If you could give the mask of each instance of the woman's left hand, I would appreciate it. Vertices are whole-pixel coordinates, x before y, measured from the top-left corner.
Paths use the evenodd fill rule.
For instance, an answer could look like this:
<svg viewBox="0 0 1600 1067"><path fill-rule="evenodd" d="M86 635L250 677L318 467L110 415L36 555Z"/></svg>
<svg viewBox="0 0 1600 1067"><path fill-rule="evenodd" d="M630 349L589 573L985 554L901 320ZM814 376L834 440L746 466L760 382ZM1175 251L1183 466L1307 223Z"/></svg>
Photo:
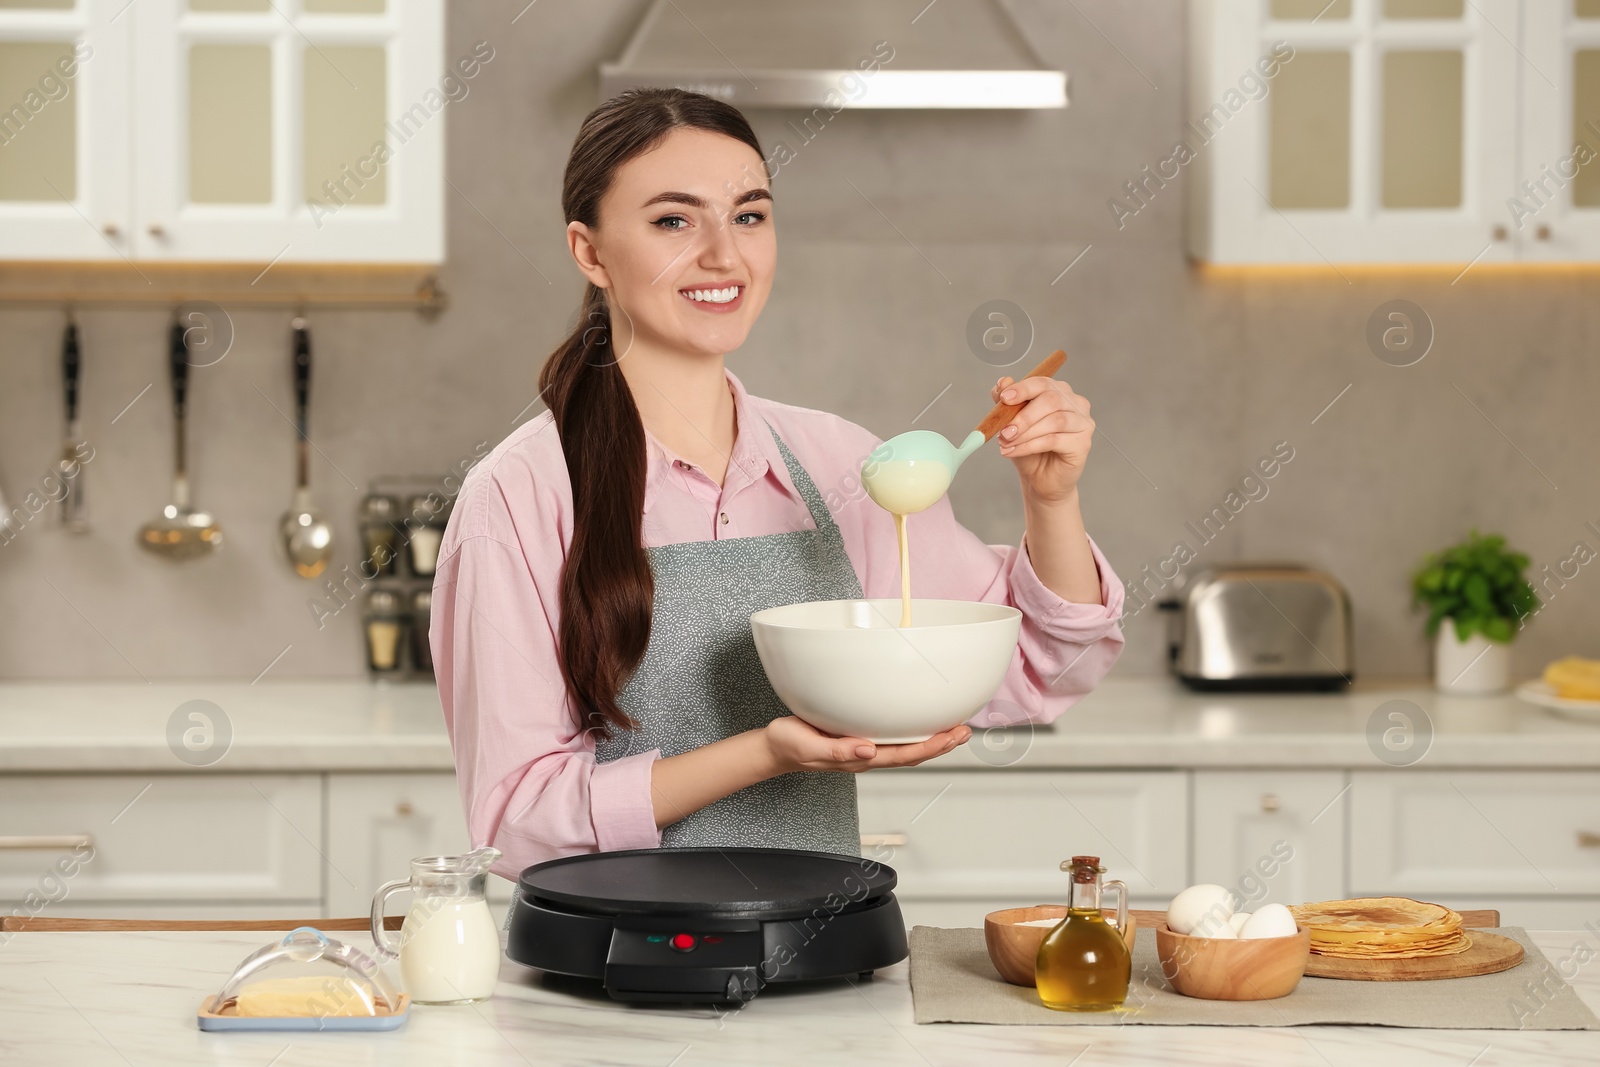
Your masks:
<svg viewBox="0 0 1600 1067"><path fill-rule="evenodd" d="M1073 496L1090 451L1095 423L1091 417L1089 400L1073 391L1066 381L1034 376L1019 381L1003 376L990 392L995 403L1020 403L1025 406L996 434L1002 455L1013 460L1021 477L1024 493L1041 502L1054 503Z"/></svg>

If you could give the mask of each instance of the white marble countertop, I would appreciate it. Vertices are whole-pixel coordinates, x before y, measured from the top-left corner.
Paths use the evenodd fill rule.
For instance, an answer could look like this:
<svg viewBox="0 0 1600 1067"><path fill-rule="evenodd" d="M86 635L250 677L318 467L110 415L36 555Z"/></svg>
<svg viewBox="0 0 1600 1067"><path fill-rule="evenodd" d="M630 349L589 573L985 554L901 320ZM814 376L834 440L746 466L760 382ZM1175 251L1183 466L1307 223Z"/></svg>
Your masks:
<svg viewBox="0 0 1600 1067"><path fill-rule="evenodd" d="M173 747L193 722L180 709L191 700L209 701L216 743L221 748L224 728L230 734L223 755L199 769L221 772L356 770L454 770L436 687L430 683L375 683L364 680L244 683L202 680L151 684L42 682L0 684L0 773L55 772L182 772L197 769L175 757Z"/></svg>
<svg viewBox="0 0 1600 1067"><path fill-rule="evenodd" d="M1479 698L1442 696L1422 684L1363 687L1339 694L1197 694L1163 678L1111 678L1049 727L980 731L968 745L936 762L940 768L1281 767L1379 767L1374 739L1393 724L1383 707L1394 700L1414 721L1419 746L1430 732L1425 766L1432 768L1600 767L1600 721L1568 717L1507 696ZM188 723L178 711L190 700L210 701L232 734L225 754L203 768L215 772L375 770L451 771L453 764L435 687L426 683L378 683L357 680L292 682L32 683L0 683L0 773L190 771L174 754L175 737Z"/></svg>
<svg viewBox="0 0 1600 1067"><path fill-rule="evenodd" d="M673 1067L864 1063L926 1067L1019 1064L1090 1067L1106 1064L1190 1064L1199 1067L1268 1067L1574 1065L1600 1063L1600 1032L1450 1031L1344 1026L1280 1028L1127 1026L1121 1027L915 1025L905 963L886 969L868 982L838 982L791 990L767 990L738 1012L679 1006L631 1007L549 986L536 973L506 961L495 998L478 1005L415 1009L403 1029L389 1034L205 1033L196 1029L195 1010L243 957L272 937L262 933L18 933L0 947L0 1059L21 1064L124 1067L214 1065L345 1066L354 1063L414 1065L630 1065ZM1572 984L1586 1003L1600 1010L1600 966L1581 968ZM1551 958L1563 958L1584 933L1534 933L1533 939Z"/></svg>

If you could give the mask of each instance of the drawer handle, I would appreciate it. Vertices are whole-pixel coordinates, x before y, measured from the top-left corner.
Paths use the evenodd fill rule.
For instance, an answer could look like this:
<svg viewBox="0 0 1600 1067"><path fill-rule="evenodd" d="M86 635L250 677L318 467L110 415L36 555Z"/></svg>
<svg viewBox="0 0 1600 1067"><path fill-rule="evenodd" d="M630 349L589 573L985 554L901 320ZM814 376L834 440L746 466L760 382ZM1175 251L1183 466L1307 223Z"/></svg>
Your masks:
<svg viewBox="0 0 1600 1067"><path fill-rule="evenodd" d="M876 847L903 847L909 844L909 835L905 833L885 833L881 834L860 834L860 843L863 848Z"/></svg>
<svg viewBox="0 0 1600 1067"><path fill-rule="evenodd" d="M1600 847L1600 834L1587 831L1579 831L1577 835L1578 841L1578 846L1586 848Z"/></svg>
<svg viewBox="0 0 1600 1067"><path fill-rule="evenodd" d="M1280 811L1282 806L1280 797L1275 794L1268 793L1263 795L1261 799L1261 810L1265 813L1276 813Z"/></svg>
<svg viewBox="0 0 1600 1067"><path fill-rule="evenodd" d="M93 848L93 837L88 834L66 835L0 836L0 851L47 850L71 850L81 848Z"/></svg>

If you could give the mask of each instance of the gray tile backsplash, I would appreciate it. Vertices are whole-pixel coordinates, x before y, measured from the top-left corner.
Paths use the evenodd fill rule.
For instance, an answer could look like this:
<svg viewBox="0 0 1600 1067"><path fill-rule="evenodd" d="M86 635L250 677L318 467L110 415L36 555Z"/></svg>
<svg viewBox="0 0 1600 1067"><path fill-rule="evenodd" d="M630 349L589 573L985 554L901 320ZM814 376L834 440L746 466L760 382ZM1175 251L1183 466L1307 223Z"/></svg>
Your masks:
<svg viewBox="0 0 1600 1067"><path fill-rule="evenodd" d="M1007 298L1027 310L1038 334L1032 361L1057 346L1071 355L1064 376L1093 401L1100 431L1082 493L1091 531L1126 580L1159 562L1277 441L1289 441L1296 456L1196 562L1251 557L1303 560L1329 568L1351 589L1360 674L1421 675L1430 662L1419 619L1408 610L1407 576L1420 555L1476 528L1503 531L1541 567L1569 557L1580 539L1600 550L1599 520L1600 276L1565 271L1513 274L1477 268L1452 285L1450 272L1203 273L1183 258L1183 190L1174 183L1119 231L1106 203L1141 166L1167 154L1185 118L1183 3L1027 0L1017 14L1042 56L1071 73L1071 108L1011 114L843 112L777 175L780 278L760 326L729 364L756 394L838 412L887 437L952 384L919 424L959 436L983 413L995 370L971 355L964 338L968 314L986 299ZM171 444L162 312L82 310L85 433L97 451L86 472L92 534L72 539L47 512L0 549L0 678L254 677L278 656L271 677L360 676L363 658L356 611L341 612L320 629L308 602L322 592L279 560L273 530L292 493L293 447L287 314L233 309L238 340L222 363L192 373L190 443L196 500L218 516L228 536L225 551L203 563L169 567L137 550L134 531L168 499ZM595 64L618 51L644 6L637 0L538 3L507 2L450 4L449 56L487 39L498 53L449 112L449 311L430 324L409 313L314 313L313 488L340 536L339 565L356 561L355 505L372 476L445 470L508 433L535 393L539 364L573 319L579 287L562 239L559 175L577 122L595 102ZM61 447L57 311L0 310L0 482L15 503L50 466ZM1586 568L1551 600L1517 646L1517 670L1530 674L1555 655L1600 652L1600 569ZM1021 506L1011 466L990 449L968 463L952 490L957 515L988 541L1010 544L1020 534ZM1377 305L1403 296L1426 309L1438 333L1428 358L1408 369L1381 364L1365 346L1366 321ZM1162 621L1152 609L1131 619L1121 673L1160 672ZM797 139L784 112L752 115L763 140ZM936 6L906 33L939 33Z"/></svg>

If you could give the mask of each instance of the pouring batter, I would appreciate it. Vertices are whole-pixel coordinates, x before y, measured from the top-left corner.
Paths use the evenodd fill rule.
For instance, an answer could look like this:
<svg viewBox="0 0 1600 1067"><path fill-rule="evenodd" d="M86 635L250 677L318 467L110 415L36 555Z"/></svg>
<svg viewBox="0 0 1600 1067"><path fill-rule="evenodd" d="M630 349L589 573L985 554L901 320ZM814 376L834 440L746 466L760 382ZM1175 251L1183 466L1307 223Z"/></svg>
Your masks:
<svg viewBox="0 0 1600 1067"><path fill-rule="evenodd" d="M584 119L566 168L562 197L570 256L587 283L576 325L543 365L539 390L549 409L518 427L469 473L454 509L436 568L430 641L472 841L502 850L496 872L510 876L543 859L598 850L690 845L790 847L859 854L854 772L915 764L948 752L971 736L965 724L916 744L892 745L824 734L788 713L767 682L750 635L751 613L795 601L891 596L899 570L890 515L849 489L878 438L839 416L752 396L724 362L745 340L770 295L776 264L776 204L757 137L731 105L681 90L638 90L615 97ZM1100 681L1120 652L1123 588L1084 530L1077 491L1094 428L1087 401L1061 380L1000 378L993 396L1024 405L998 438L1019 474L1027 530L1016 545L989 546L961 525L943 498L917 518L917 596L1012 604L1023 614L1018 653L993 707L1049 722ZM747 357L758 376L780 358L801 357L775 336L772 349ZM843 500L831 509L820 486Z"/></svg>

